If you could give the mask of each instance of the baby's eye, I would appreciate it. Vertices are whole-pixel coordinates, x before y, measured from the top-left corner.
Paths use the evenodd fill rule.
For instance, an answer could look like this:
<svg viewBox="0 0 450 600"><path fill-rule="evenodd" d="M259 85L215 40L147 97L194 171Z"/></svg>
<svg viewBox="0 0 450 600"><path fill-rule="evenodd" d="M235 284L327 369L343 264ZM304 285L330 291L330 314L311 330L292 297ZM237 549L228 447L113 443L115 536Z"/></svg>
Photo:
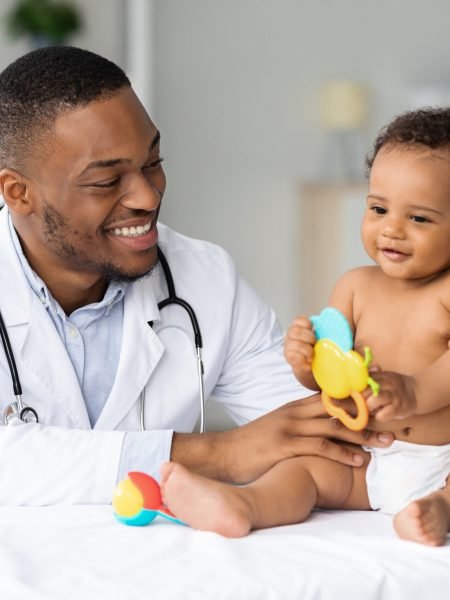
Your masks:
<svg viewBox="0 0 450 600"><path fill-rule="evenodd" d="M374 212L375 214L379 215L383 215L387 213L387 209L383 207L378 205L373 205L375 206L370 207L370 210Z"/></svg>
<svg viewBox="0 0 450 600"><path fill-rule="evenodd" d="M413 215L412 217L411 215L411 220L417 223L426 223L431 221L427 218L421 215Z"/></svg>

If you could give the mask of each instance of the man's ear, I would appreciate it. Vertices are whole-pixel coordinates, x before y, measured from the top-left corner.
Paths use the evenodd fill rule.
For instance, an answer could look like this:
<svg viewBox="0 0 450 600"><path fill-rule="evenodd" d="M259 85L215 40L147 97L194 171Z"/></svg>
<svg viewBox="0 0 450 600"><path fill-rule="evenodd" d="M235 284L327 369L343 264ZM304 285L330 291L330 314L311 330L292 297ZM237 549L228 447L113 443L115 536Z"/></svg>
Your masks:
<svg viewBox="0 0 450 600"><path fill-rule="evenodd" d="M29 215L32 211L32 201L31 203L29 184L28 179L14 169L5 168L0 171L0 192L7 206L14 212L23 215Z"/></svg>

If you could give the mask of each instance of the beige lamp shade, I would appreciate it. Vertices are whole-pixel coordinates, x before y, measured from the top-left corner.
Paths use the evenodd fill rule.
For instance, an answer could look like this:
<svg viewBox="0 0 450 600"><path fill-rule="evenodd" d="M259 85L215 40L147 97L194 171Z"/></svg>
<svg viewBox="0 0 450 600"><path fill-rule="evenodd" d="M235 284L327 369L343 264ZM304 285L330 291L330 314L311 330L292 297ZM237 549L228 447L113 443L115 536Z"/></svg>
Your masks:
<svg viewBox="0 0 450 600"><path fill-rule="evenodd" d="M355 82L342 80L343 81L331 81L322 85L320 92L320 118L322 126L327 129L340 130L346 130L357 129L363 126L367 120L368 110L368 95L365 87Z"/></svg>

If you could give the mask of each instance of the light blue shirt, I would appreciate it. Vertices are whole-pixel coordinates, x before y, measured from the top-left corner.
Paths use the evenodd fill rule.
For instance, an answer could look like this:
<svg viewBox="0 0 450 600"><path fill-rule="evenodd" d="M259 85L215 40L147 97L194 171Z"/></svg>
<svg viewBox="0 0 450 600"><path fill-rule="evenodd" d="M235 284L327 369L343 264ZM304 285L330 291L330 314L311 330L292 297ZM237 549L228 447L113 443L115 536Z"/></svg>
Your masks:
<svg viewBox="0 0 450 600"><path fill-rule="evenodd" d="M115 378L119 361L122 338L124 299L128 284L111 282L108 287L102 300L82 307L67 316L59 304L52 296L44 282L32 269L23 252L16 232L9 217L9 228L14 245L25 275L33 291L44 305L67 351L78 379L89 417L91 426L94 426L107 400ZM120 481L130 470L139 470L149 472L148 464L153 453L160 453L161 449L155 447L155 441L152 436L139 432L126 432L124 439L118 475Z"/></svg>

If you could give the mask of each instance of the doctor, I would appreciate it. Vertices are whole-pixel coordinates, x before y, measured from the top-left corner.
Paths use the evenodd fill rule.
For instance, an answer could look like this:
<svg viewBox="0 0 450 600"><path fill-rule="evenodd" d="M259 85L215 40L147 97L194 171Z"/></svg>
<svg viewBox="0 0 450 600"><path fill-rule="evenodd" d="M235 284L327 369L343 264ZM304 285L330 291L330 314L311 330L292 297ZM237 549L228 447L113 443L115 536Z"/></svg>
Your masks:
<svg viewBox="0 0 450 600"><path fill-rule="evenodd" d="M130 86L129 80L120 68L100 56L73 47L39 49L20 58L0 74L0 187L6 206L0 213L0 308L9 336L23 390L23 401L38 412L39 424L0 427L0 503L41 504L60 502L108 502L115 482L129 470L144 470L158 477L160 464L170 458L208 476L239 483L252 479L283 458L303 454L317 454L355 465L358 459L352 451L326 438L388 446L393 436L344 431L337 421L323 418L320 402L300 399L310 395L293 377L282 356L282 334L272 311L238 275L228 255L218 246L184 237L157 222L166 183L160 153L160 135ZM157 243L164 254L172 272L177 294L194 307L203 338L204 393L218 400L241 427L222 433L192 434L199 412L197 369L190 318L180 306L157 307L169 292L157 253ZM15 399L5 355L0 353L0 413Z"/></svg>

